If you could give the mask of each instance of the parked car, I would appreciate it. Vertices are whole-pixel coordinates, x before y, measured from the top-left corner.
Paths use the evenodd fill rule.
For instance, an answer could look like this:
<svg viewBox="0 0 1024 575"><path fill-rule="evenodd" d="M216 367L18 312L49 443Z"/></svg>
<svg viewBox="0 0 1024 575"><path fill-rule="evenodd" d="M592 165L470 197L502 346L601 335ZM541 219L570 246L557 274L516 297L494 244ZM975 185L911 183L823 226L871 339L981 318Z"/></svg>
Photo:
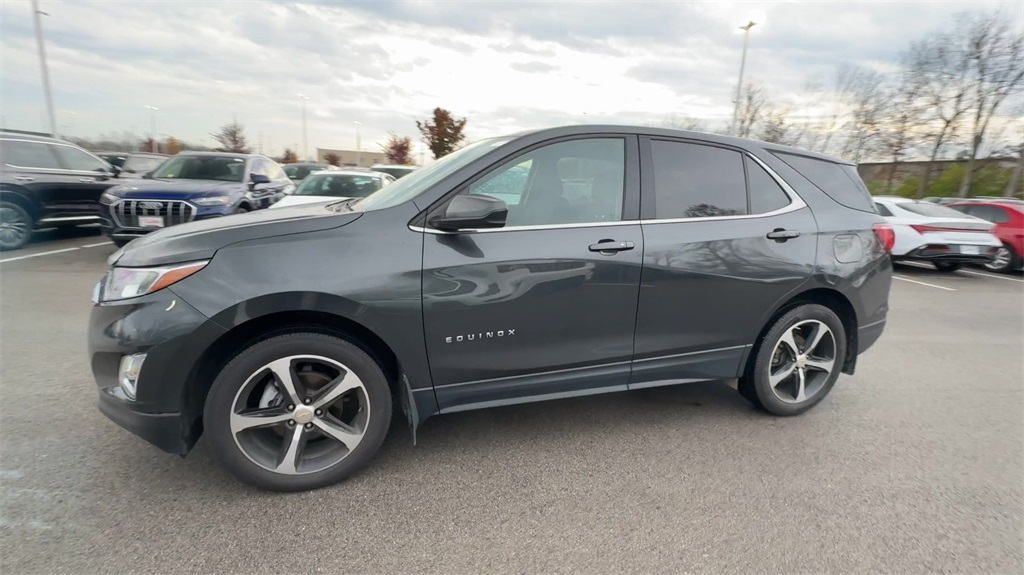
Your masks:
<svg viewBox="0 0 1024 575"><path fill-rule="evenodd" d="M301 182L293 194L289 195L271 207L280 208L297 205L354 198L364 198L395 181L395 178L385 173L344 170L326 170L311 173Z"/></svg>
<svg viewBox="0 0 1024 575"><path fill-rule="evenodd" d="M1003 273L1020 269L1024 264L1024 202L1006 199L981 202L968 202L948 205L950 208L971 216L994 223L994 233L1001 243L992 260L983 265L991 271Z"/></svg>
<svg viewBox="0 0 1024 575"><path fill-rule="evenodd" d="M876 210L892 225L896 237L891 256L895 261L912 260L931 263L938 271L954 272L964 264L985 264L991 262L1001 244L993 232L993 224L974 217L967 216L946 206L894 196L874 196Z"/></svg>
<svg viewBox="0 0 1024 575"><path fill-rule="evenodd" d="M40 228L71 226L100 222L100 196L109 188L121 182L117 178L120 170L87 151L69 142L31 133L0 129L0 250L17 250L29 241L33 230Z"/></svg>
<svg viewBox="0 0 1024 575"><path fill-rule="evenodd" d="M419 167L417 166L383 164L374 164L369 169L379 172L387 173L397 179L401 178L414 172Z"/></svg>
<svg viewBox="0 0 1024 575"><path fill-rule="evenodd" d="M475 142L363 199L251 213L240 226L225 220L195 222L155 232L122 248L109 258L110 268L95 288L88 343L102 413L167 452L186 455L204 432L214 458L244 481L272 490L305 490L335 483L367 464L382 445L397 401L412 429L436 414L592 394L738 377L741 395L770 414L800 415L825 398L841 373L853 374L859 355L876 343L885 327L891 278L892 229L877 213L854 165L808 151L750 140L656 128L588 125L542 130ZM520 168L530 170L513 205L480 192L494 179Z"/></svg>
<svg viewBox="0 0 1024 575"><path fill-rule="evenodd" d="M130 153L121 166L122 172L122 177L141 177L154 170L171 156L166 154L150 153L140 153Z"/></svg>
<svg viewBox="0 0 1024 575"><path fill-rule="evenodd" d="M330 170L338 170L339 168L330 164L302 162L303 163L291 163L282 165L283 170L290 179L296 182L299 182L306 178L309 174L317 171Z"/></svg>
<svg viewBox="0 0 1024 575"><path fill-rule="evenodd" d="M207 152L182 152L167 160L143 178L132 180L109 190L99 199L104 208L104 224L106 232L116 245L121 246L154 230L197 220L202 220L242 213L268 207L294 190L294 185L277 163L262 155Z"/></svg>

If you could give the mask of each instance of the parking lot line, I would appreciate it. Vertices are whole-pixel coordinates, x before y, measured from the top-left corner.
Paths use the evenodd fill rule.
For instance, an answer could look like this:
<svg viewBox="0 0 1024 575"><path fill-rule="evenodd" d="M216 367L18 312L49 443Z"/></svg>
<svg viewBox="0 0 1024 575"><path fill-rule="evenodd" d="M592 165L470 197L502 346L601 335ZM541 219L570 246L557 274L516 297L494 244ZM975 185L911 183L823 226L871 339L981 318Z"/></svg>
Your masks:
<svg viewBox="0 0 1024 575"><path fill-rule="evenodd" d="M910 279L894 275L893 278L899 280L934 288L949 291L955 292L958 290L951 288L947 287L928 283Z"/></svg>
<svg viewBox="0 0 1024 575"><path fill-rule="evenodd" d="M108 241L99 243L91 244L80 246L42 252L21 256L0 259L0 263L10 262L28 259L38 257L68 252L83 249L109 245L113 242Z"/></svg>
<svg viewBox="0 0 1024 575"><path fill-rule="evenodd" d="M1000 279L1017 282L1018 283L1024 283L1024 280L1016 278L986 273L966 270L958 270L959 273L961 273L985 277L988 277L996 279Z"/></svg>

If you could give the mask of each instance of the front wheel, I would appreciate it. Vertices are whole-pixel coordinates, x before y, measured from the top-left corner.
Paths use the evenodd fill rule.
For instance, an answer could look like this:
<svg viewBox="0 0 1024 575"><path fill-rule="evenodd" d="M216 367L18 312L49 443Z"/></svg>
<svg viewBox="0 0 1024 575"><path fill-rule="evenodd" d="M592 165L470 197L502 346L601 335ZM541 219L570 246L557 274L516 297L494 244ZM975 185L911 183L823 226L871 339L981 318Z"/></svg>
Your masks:
<svg viewBox="0 0 1024 575"><path fill-rule="evenodd" d="M991 271L999 273L1006 273L1015 269L1019 262L1019 257L1010 246L1004 244L997 251L992 261L984 264L985 268Z"/></svg>
<svg viewBox="0 0 1024 575"><path fill-rule="evenodd" d="M242 351L220 372L210 391L204 411L204 426L216 458L233 474L243 481L272 491L295 491L315 489L339 482L368 463L384 441L392 413L392 401L387 381L381 367L357 346L336 337L315 333L292 333L263 340Z"/></svg>
<svg viewBox="0 0 1024 575"><path fill-rule="evenodd" d="M945 262L933 262L934 267L940 272L951 273L956 271L961 268L961 264L957 263Z"/></svg>
<svg viewBox="0 0 1024 575"><path fill-rule="evenodd" d="M823 399L834 385L840 373L846 354L846 337L843 323L831 309L817 304L804 304L786 313L775 322L757 346L745 374L739 383L739 392L754 404L775 415L790 416L805 412Z"/></svg>
<svg viewBox="0 0 1024 575"><path fill-rule="evenodd" d="M19 205L12 202L0 201L0 251L15 250L22 248L30 239L33 228L33 222L27 211Z"/></svg>

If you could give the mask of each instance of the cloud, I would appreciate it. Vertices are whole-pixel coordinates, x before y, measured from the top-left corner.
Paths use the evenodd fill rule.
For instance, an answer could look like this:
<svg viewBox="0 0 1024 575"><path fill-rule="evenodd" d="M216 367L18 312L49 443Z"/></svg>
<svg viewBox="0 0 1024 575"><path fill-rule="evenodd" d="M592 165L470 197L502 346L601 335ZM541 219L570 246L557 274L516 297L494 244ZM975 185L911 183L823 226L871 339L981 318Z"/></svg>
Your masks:
<svg viewBox="0 0 1024 575"><path fill-rule="evenodd" d="M729 116L743 39L735 30L746 3L602 2L305 2L260 1L221 3L136 2L111 3L46 0L44 26L56 104L60 123L71 136L125 131L148 132L150 117L143 104L159 106L156 131L197 142L235 116L273 153L301 141L301 93L306 94L311 146L353 147L357 120L367 149L391 132L417 137L415 123L438 105L469 119L468 134L474 138L565 123L658 123L671 114L723 119ZM1024 14L1019 6L992 2L839 4L807 2L762 2L756 6L768 16L751 32L747 63L747 77L760 80L770 93L790 97L802 92L809 79L830 80L841 63L890 68L910 41L949 24L957 10L1003 8L1019 21ZM0 94L8 127L43 129L42 92L29 2L4 2L0 4L0 31L5 43L0 55Z"/></svg>

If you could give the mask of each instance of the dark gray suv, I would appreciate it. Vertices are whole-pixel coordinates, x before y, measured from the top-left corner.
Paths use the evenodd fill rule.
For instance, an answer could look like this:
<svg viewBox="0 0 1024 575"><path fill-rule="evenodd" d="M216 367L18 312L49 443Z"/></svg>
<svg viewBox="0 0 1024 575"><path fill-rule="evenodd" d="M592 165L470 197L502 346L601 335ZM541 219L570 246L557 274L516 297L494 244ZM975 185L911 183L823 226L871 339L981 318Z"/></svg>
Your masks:
<svg viewBox="0 0 1024 575"><path fill-rule="evenodd" d="M92 369L99 386L99 409L114 421L170 453L186 455L204 430L217 459L243 481L274 490L304 490L336 483L369 462L384 440L396 404L414 431L429 416L463 410L699 381L739 379L739 391L755 405L775 415L798 415L823 400L842 373L853 374L858 356L878 339L885 325L891 276L892 229L882 222L852 164L805 151L746 140L671 130L614 126L575 126L479 141L397 181L369 198L271 210L175 226L138 239L110 257L108 274L96 285L89 340Z"/></svg>

